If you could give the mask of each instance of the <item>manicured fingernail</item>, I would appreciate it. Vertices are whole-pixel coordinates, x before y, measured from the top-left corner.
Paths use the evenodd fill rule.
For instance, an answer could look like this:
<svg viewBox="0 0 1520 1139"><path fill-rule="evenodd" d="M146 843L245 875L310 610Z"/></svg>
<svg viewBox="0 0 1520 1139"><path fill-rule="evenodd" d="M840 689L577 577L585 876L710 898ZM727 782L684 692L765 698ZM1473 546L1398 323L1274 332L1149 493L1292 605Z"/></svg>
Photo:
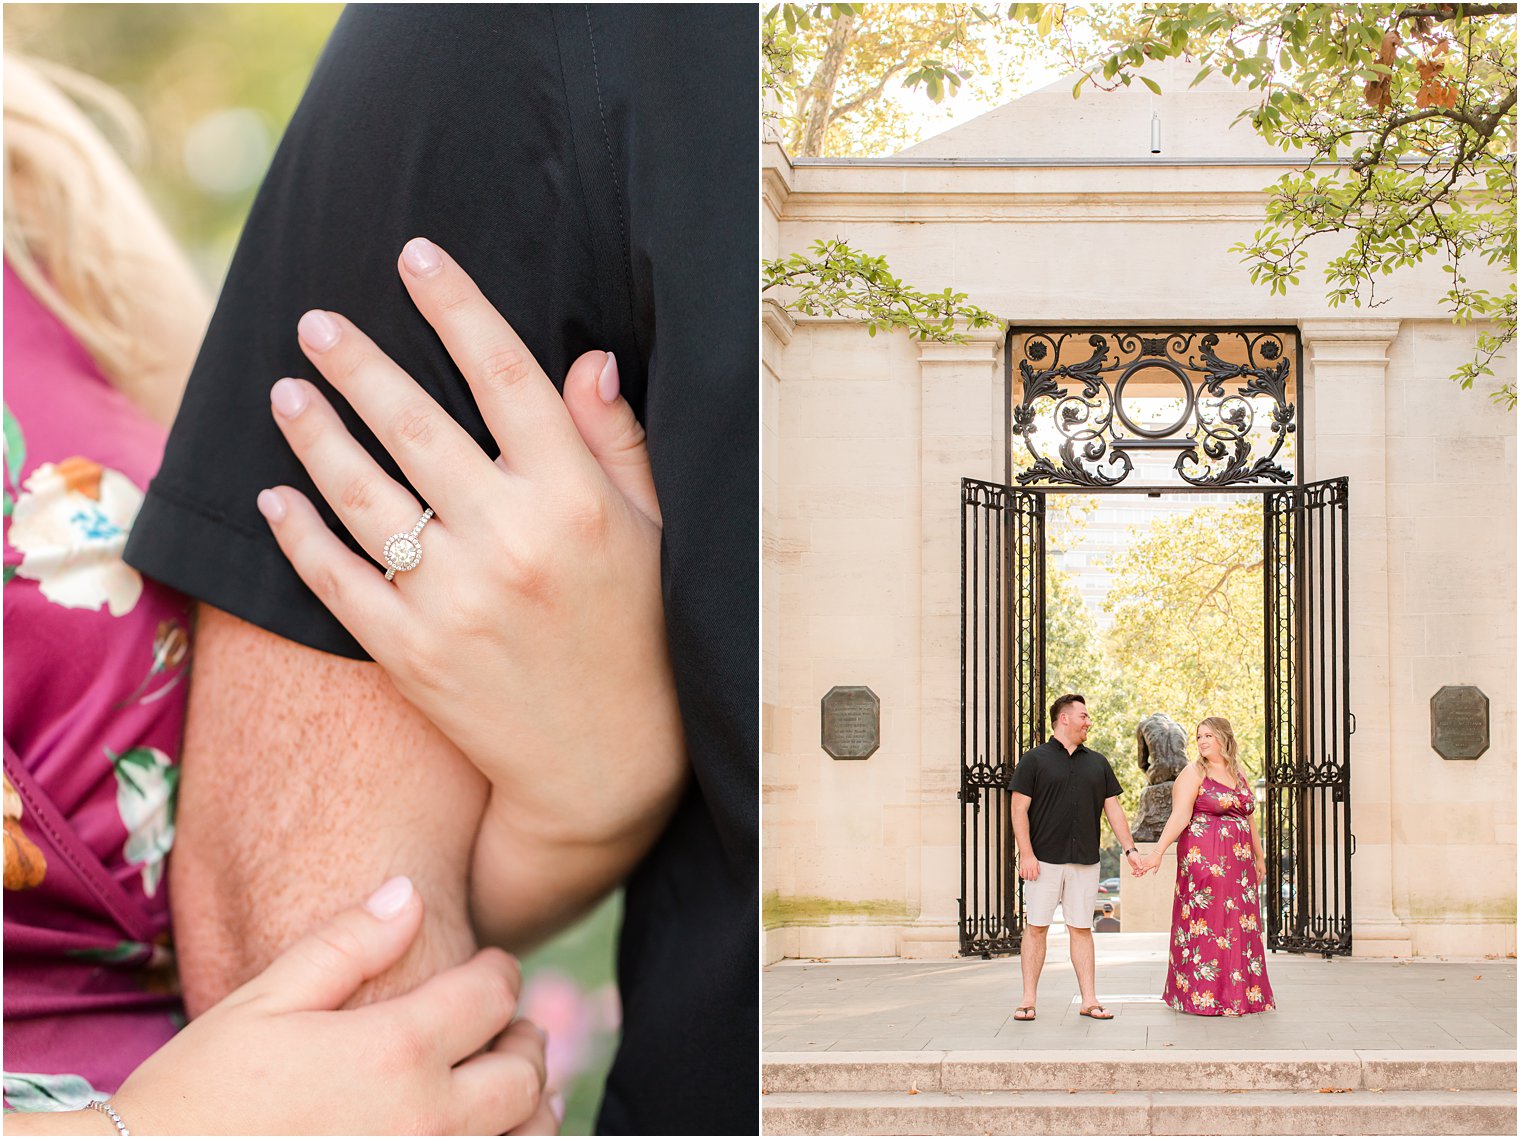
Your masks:
<svg viewBox="0 0 1520 1139"><path fill-rule="evenodd" d="M604 403L611 404L618 398L620 387L620 379L615 356L609 352L597 382L597 391Z"/></svg>
<svg viewBox="0 0 1520 1139"><path fill-rule="evenodd" d="M295 418L307 407L308 395L303 385L291 378L281 378L271 389L270 397L272 406L285 418Z"/></svg>
<svg viewBox="0 0 1520 1139"><path fill-rule="evenodd" d="M565 1112L565 1104L562 1096L556 1092L551 1095L549 1099L549 1104L551 1112L557 1124L562 1124Z"/></svg>
<svg viewBox="0 0 1520 1139"><path fill-rule="evenodd" d="M302 341L316 351L327 351L336 344L340 334L339 326L327 313L320 310L310 310L303 315L298 323L298 332Z"/></svg>
<svg viewBox="0 0 1520 1139"><path fill-rule="evenodd" d="M388 881L372 894L366 902L365 907L376 919L387 920L393 918L403 910L413 894L413 885L407 876L398 876Z"/></svg>
<svg viewBox="0 0 1520 1139"><path fill-rule="evenodd" d="M272 524L277 524L285 518L286 508L281 497L273 489L266 489L261 491L257 497L257 506L261 514Z"/></svg>
<svg viewBox="0 0 1520 1139"><path fill-rule="evenodd" d="M402 255L404 264L415 275L422 277L431 276L439 270L442 264L440 252L434 244L425 238L418 237L411 240L404 247Z"/></svg>

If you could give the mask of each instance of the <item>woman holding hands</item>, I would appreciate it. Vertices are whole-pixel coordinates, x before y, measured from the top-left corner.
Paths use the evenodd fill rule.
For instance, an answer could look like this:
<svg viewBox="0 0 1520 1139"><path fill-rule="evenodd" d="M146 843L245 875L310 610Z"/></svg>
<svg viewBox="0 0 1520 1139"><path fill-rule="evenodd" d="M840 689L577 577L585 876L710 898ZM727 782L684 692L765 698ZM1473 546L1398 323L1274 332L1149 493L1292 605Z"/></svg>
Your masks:
<svg viewBox="0 0 1520 1139"><path fill-rule="evenodd" d="M1259 888L1265 876L1265 852L1256 827L1254 797L1238 756L1238 747L1229 721L1209 716L1197 726L1198 759L1183 770L1174 782L1172 815L1142 871L1156 870L1172 841L1179 843L1168 974L1162 1000L1178 1011L1200 1015L1235 1016L1270 1010L1276 1006L1266 972L1260 922Z"/></svg>

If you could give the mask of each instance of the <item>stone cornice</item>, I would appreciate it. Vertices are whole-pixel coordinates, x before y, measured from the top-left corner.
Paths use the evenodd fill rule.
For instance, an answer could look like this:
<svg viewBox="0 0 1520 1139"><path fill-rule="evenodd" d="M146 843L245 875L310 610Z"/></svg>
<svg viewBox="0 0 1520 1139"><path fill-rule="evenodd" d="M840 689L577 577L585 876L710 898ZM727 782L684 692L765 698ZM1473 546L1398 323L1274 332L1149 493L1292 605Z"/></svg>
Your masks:
<svg viewBox="0 0 1520 1139"><path fill-rule="evenodd" d="M767 207L778 217L782 215L787 201L792 192L793 167L783 148L775 142L765 142L762 147L762 197Z"/></svg>
<svg viewBox="0 0 1520 1139"><path fill-rule="evenodd" d="M1267 197L1259 188L1241 191L1193 189L1150 193L1118 192L1110 187L1054 192L967 193L950 190L919 193L847 193L803 194L794 190L784 203L785 212L777 215L786 222L935 222L1101 223L1132 224L1140 222L1260 222Z"/></svg>
<svg viewBox="0 0 1520 1139"><path fill-rule="evenodd" d="M1397 319L1377 318L1373 319L1305 319L1298 322L1310 363L1317 365L1330 364L1386 364L1388 349L1400 331L1401 321Z"/></svg>
<svg viewBox="0 0 1520 1139"><path fill-rule="evenodd" d="M925 340L917 343L919 357L921 365L956 365L972 362L988 363L995 360L999 355L1005 336L1005 330L1000 326L995 328L962 329L961 334L967 337L966 341L958 343Z"/></svg>
<svg viewBox="0 0 1520 1139"><path fill-rule="evenodd" d="M797 323L796 319L774 300L762 298L762 325L784 346L790 343L794 335Z"/></svg>

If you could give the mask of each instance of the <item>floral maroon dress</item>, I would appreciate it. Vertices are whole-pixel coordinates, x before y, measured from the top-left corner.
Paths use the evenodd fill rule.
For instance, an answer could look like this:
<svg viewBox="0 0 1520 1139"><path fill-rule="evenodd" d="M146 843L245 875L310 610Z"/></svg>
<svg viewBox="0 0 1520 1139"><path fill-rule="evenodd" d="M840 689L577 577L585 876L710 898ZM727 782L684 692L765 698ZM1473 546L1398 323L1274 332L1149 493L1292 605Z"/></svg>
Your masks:
<svg viewBox="0 0 1520 1139"><path fill-rule="evenodd" d="M1195 799L1193 819L1177 843L1178 868L1173 911L1170 962L1162 1000L1178 1011L1200 1015L1241 1015L1274 1009L1275 1003L1265 968L1258 886L1251 841L1250 815L1256 805L1249 790L1234 790L1206 776Z"/></svg>
<svg viewBox="0 0 1520 1139"><path fill-rule="evenodd" d="M165 434L108 384L68 329L40 304L6 263L4 270L4 911L4 1103L9 1111L74 1109L109 1094L184 1021L170 946L166 862L172 843L189 659L190 604L183 596L144 578L120 559L128 531L161 456Z"/></svg>

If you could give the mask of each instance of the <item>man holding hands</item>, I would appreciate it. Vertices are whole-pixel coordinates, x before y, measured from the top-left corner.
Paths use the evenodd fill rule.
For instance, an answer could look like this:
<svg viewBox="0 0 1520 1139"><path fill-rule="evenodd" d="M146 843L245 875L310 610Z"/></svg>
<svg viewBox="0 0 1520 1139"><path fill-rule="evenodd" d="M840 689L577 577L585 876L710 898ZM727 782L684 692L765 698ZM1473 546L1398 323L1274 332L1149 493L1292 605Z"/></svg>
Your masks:
<svg viewBox="0 0 1520 1139"><path fill-rule="evenodd" d="M1069 694L1059 697L1051 707L1052 738L1022 755L1011 773L1012 817L1024 894L1026 921L1021 950L1024 995L1013 1019L1027 1022L1035 1019L1036 990L1045 959L1048 932L1057 903L1062 906L1070 941L1070 953L1081 995L1080 1014L1101 1021L1114 1016L1097 1002L1095 990L1095 951L1091 926L1100 880L1100 816L1106 816L1136 877L1144 873L1119 798L1122 789L1107 758L1083 745L1093 724L1082 695Z"/></svg>

